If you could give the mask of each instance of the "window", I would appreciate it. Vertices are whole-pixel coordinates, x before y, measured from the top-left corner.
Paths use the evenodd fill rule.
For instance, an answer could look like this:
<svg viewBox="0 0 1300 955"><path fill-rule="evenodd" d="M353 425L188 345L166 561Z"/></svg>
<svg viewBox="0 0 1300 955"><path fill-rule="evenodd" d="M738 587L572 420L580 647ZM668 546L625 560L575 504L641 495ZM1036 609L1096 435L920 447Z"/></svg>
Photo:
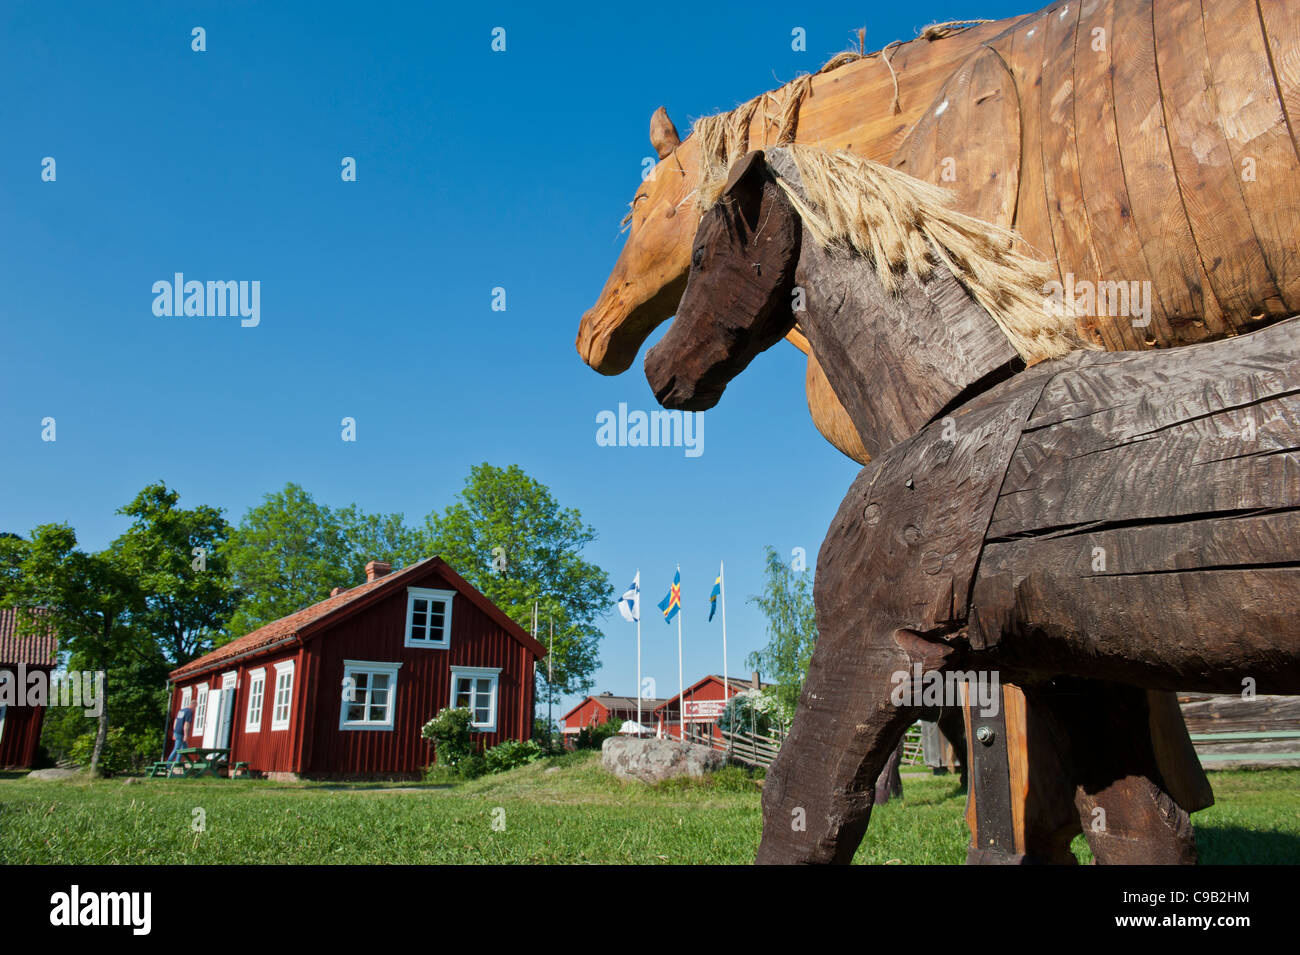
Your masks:
<svg viewBox="0 0 1300 955"><path fill-rule="evenodd" d="M471 710L471 727L483 732L495 732L497 721L497 691L500 668L461 667L452 669L452 706Z"/></svg>
<svg viewBox="0 0 1300 955"><path fill-rule="evenodd" d="M248 707L246 719L246 732L259 732L261 727L265 689L265 667L249 671L250 686Z"/></svg>
<svg viewBox="0 0 1300 955"><path fill-rule="evenodd" d="M202 683L197 686L197 691L193 729L193 734L200 736L204 733L208 698L208 687L206 683Z"/></svg>
<svg viewBox="0 0 1300 955"><path fill-rule="evenodd" d="M345 660L340 720L340 729L349 730L357 729L392 730L395 705L397 674L401 664Z"/></svg>
<svg viewBox="0 0 1300 955"><path fill-rule="evenodd" d="M181 702L181 708L188 708L191 704L191 697L192 687L186 687L182 689Z"/></svg>
<svg viewBox="0 0 1300 955"><path fill-rule="evenodd" d="M273 731L288 729L290 718L294 673L294 661L286 661L275 664L276 674L276 685L271 727Z"/></svg>
<svg viewBox="0 0 1300 955"><path fill-rule="evenodd" d="M410 587L408 591L408 600L405 642L406 647L426 647L445 648L449 646L454 591L449 591Z"/></svg>

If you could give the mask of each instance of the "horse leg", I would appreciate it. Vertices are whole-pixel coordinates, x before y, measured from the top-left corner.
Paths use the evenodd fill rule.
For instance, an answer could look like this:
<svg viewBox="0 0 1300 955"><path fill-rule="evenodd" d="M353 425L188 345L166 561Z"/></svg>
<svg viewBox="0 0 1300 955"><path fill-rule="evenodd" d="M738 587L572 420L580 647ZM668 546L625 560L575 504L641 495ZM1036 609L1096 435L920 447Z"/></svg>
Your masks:
<svg viewBox="0 0 1300 955"><path fill-rule="evenodd" d="M911 672L912 658L894 641L893 627L863 637L855 632L820 632L791 730L764 782L763 797L764 830L756 861L761 864L800 863L849 863L866 830L875 796L875 781L920 708L899 706L892 700L893 674Z"/></svg>
<svg viewBox="0 0 1300 955"><path fill-rule="evenodd" d="M1149 733L1137 731L1148 726L1149 712L1146 691L1120 684L1078 680L1058 680L1051 706L1069 738L1069 767L1076 789L1075 802L1085 836L1098 864L1144 864L1191 865L1198 859L1190 816L1166 789Z"/></svg>

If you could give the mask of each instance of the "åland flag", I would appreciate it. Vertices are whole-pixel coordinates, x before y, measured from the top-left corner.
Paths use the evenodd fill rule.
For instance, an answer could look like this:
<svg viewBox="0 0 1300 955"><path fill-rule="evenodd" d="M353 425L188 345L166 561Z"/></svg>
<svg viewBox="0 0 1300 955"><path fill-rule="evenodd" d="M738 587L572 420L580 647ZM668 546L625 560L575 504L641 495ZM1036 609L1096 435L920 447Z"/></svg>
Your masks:
<svg viewBox="0 0 1300 955"><path fill-rule="evenodd" d="M708 621L711 622L716 612L718 598L721 593L722 579L721 571L716 580L709 597L710 611Z"/></svg>
<svg viewBox="0 0 1300 955"><path fill-rule="evenodd" d="M674 617L681 609L680 574L680 568L678 568L668 594L658 605L663 613L666 623L670 623Z"/></svg>

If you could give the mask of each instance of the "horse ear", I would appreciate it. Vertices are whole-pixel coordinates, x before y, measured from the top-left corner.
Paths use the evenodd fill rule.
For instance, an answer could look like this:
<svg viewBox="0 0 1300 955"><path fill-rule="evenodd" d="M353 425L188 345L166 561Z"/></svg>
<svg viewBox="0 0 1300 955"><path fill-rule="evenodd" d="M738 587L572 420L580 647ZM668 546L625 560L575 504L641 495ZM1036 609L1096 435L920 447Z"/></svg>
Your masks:
<svg viewBox="0 0 1300 955"><path fill-rule="evenodd" d="M747 222L753 223L762 205L764 193L764 184L767 177L766 162L763 150L753 150L735 163L730 170L721 198L736 208Z"/></svg>
<svg viewBox="0 0 1300 955"><path fill-rule="evenodd" d="M680 144L679 134L668 115L665 107L660 106L652 116L650 127L650 139L659 159L667 158Z"/></svg>
<svg viewBox="0 0 1300 955"><path fill-rule="evenodd" d="M753 194L761 189L765 167L765 157L762 150L752 150L734 164L730 170L723 192L723 196L733 196L739 199L746 193Z"/></svg>

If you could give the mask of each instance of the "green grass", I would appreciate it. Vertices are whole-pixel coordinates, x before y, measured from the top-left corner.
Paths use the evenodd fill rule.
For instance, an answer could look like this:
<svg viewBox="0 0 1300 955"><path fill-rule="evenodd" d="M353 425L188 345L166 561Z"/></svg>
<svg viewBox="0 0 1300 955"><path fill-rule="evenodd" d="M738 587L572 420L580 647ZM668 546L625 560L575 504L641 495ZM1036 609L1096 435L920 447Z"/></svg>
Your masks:
<svg viewBox="0 0 1300 955"><path fill-rule="evenodd" d="M214 780L145 780L133 786L118 780L50 782L0 779L0 863L255 863L750 863L761 832L760 785L741 770L731 768L701 781L675 780L656 787L621 783L603 770L595 753L575 753L447 788L422 787L416 792L375 791L400 784L343 785ZM1203 863L1300 862L1300 770L1211 773L1218 805L1195 816ZM962 863L965 857L964 795L953 777L910 777L904 779L904 798L877 809L856 861L869 864ZM191 831L196 807L205 811L206 832Z"/></svg>

